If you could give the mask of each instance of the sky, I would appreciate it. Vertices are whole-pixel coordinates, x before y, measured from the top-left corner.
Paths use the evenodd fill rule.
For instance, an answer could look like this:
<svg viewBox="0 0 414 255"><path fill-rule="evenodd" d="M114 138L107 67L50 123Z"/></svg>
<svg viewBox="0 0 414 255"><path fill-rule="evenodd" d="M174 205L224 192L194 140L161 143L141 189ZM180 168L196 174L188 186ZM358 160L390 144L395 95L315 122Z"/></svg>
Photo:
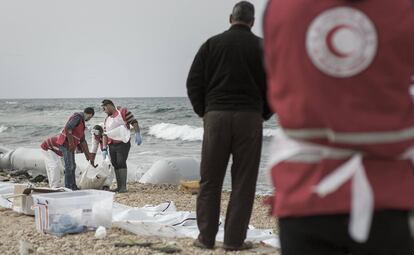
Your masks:
<svg viewBox="0 0 414 255"><path fill-rule="evenodd" d="M176 97L186 96L185 83L190 66L198 49L208 38L229 29L229 15L236 1L231 0L9 0L0 0L0 98L68 98L123 97ZM262 16L267 0L251 0L256 8L256 24L252 31L262 37Z"/></svg>

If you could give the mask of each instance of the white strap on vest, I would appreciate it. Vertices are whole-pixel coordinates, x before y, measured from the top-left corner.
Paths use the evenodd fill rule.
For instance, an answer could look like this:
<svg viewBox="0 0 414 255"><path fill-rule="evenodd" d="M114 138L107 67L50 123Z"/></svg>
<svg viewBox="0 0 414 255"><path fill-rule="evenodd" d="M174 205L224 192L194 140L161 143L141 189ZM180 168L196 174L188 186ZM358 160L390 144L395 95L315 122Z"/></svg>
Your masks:
<svg viewBox="0 0 414 255"><path fill-rule="evenodd" d="M317 162L325 158L342 159L351 158L319 182L312 192L316 192L319 196L323 197L334 192L350 179L352 181L351 192L351 207L349 229L350 236L356 241L360 242L364 242L368 239L374 210L374 200L373 191L366 175L362 160L363 155L359 152L345 149L339 149L293 140L288 137L281 131L275 135L274 140L271 146L270 169L274 166L284 161L305 162Z"/></svg>

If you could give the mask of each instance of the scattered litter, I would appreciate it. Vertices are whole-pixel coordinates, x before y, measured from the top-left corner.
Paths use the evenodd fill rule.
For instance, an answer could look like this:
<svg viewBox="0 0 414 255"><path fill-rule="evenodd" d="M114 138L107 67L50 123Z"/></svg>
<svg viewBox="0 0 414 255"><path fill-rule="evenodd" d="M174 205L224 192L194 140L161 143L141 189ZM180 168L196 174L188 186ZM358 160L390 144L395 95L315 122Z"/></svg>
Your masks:
<svg viewBox="0 0 414 255"><path fill-rule="evenodd" d="M152 243L154 242L149 242L145 241L143 242L132 240L129 239L124 242L119 243L115 243L115 247L139 247L152 249L152 250L169 254L182 252L182 250L179 248L174 244L165 244L158 242Z"/></svg>
<svg viewBox="0 0 414 255"><path fill-rule="evenodd" d="M47 178L46 176L42 175L38 175L35 177L30 179L30 182L35 183L40 183L46 180Z"/></svg>
<svg viewBox="0 0 414 255"><path fill-rule="evenodd" d="M120 243L115 243L115 247L132 247L134 246L146 248L151 247L154 243L145 241L143 242L135 241L130 239Z"/></svg>
<svg viewBox="0 0 414 255"><path fill-rule="evenodd" d="M24 240L20 240L19 243L19 254L22 255L29 255L29 254L34 252L32 244Z"/></svg>
<svg viewBox="0 0 414 255"><path fill-rule="evenodd" d="M102 226L100 226L96 229L95 236L98 239L104 239L106 236L107 235L106 228Z"/></svg>
<svg viewBox="0 0 414 255"><path fill-rule="evenodd" d="M180 184L179 189L192 194L198 194L200 187L199 181L181 181Z"/></svg>
<svg viewBox="0 0 414 255"><path fill-rule="evenodd" d="M182 251L181 249L173 245L170 245L166 244L168 245L163 245L151 247L150 248L157 251L169 254L176 253L178 253Z"/></svg>

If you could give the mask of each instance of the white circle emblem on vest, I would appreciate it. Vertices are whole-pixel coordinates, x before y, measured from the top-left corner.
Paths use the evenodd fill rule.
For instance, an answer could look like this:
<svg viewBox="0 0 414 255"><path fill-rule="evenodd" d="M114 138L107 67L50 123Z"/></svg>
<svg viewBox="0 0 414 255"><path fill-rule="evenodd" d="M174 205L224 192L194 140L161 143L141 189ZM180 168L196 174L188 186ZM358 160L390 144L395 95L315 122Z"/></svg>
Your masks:
<svg viewBox="0 0 414 255"><path fill-rule="evenodd" d="M330 76L338 78L345 78L354 76L365 70L373 61L376 55L378 46L378 36L374 25L367 15L357 9L346 7L337 7L325 11L318 15L312 22L307 30L306 41L306 49L312 63L322 72Z"/></svg>

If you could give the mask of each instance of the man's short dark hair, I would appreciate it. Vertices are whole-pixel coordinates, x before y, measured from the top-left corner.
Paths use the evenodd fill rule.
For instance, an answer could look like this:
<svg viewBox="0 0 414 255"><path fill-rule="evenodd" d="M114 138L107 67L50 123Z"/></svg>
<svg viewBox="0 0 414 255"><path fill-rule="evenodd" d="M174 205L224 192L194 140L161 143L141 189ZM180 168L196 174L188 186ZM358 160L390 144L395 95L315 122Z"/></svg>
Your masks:
<svg viewBox="0 0 414 255"><path fill-rule="evenodd" d="M88 107L84 109L84 113L87 114L92 114L92 117L95 113L94 108L90 107Z"/></svg>
<svg viewBox="0 0 414 255"><path fill-rule="evenodd" d="M108 99L104 99L102 102L102 106L110 105L115 106L113 102L112 101Z"/></svg>
<svg viewBox="0 0 414 255"><path fill-rule="evenodd" d="M233 9L232 16L234 21L239 21L241 22L248 23L248 24L254 21L255 11L254 5L249 2L245 1L241 1L235 5Z"/></svg>

